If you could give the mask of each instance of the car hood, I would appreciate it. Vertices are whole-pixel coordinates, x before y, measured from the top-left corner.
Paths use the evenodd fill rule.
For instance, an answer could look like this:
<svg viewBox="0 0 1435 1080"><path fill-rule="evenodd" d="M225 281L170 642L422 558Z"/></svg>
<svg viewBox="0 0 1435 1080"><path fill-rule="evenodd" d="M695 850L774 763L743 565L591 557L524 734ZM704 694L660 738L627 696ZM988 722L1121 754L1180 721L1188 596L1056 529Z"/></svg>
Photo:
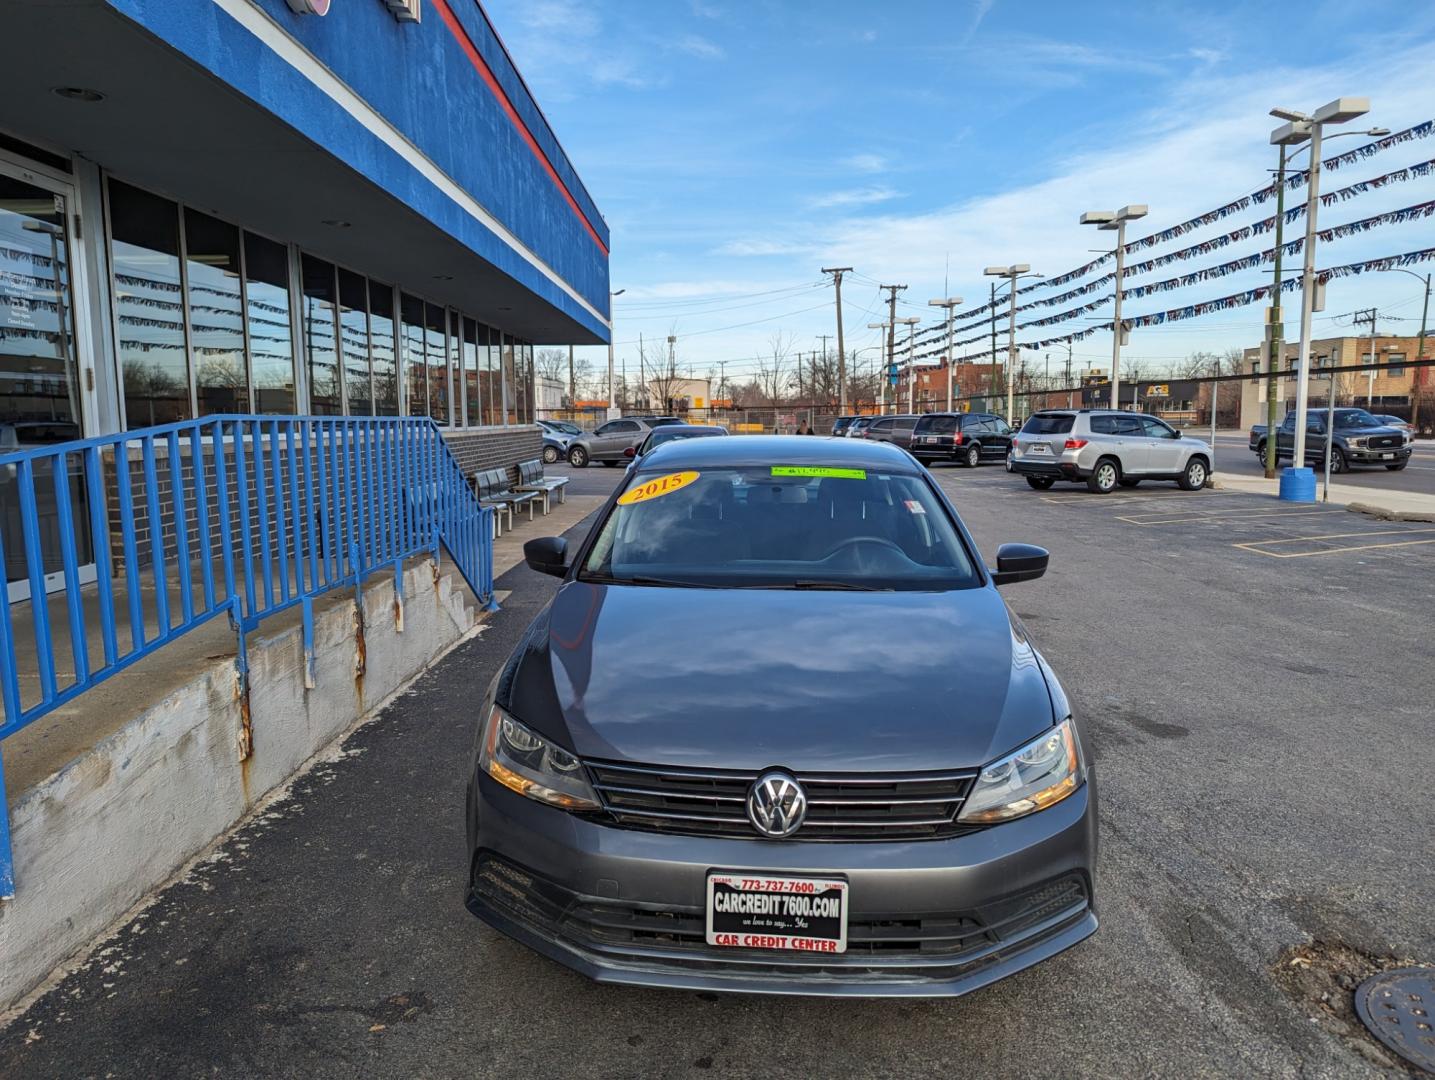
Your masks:
<svg viewBox="0 0 1435 1080"><path fill-rule="evenodd" d="M749 770L778 765L798 770L901 771L978 766L1040 733L1054 722L1050 693L1024 628L992 588L937 593L670 589L567 582L531 627L499 680L497 697L517 718L588 758Z"/></svg>

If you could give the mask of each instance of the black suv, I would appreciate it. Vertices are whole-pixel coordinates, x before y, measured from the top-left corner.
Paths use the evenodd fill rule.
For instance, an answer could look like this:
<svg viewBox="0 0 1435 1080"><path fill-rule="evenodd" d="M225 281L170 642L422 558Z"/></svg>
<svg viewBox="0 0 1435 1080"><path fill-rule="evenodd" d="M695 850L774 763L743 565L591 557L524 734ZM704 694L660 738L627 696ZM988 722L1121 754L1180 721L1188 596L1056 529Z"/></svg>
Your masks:
<svg viewBox="0 0 1435 1080"><path fill-rule="evenodd" d="M904 449L910 449L913 433L918 417L911 414L901 414L876 418L863 432L862 437L872 441L890 442Z"/></svg>
<svg viewBox="0 0 1435 1080"><path fill-rule="evenodd" d="M1004 419L994 414L984 413L932 413L918 418L911 440L910 452L925 464L937 461L952 461L974 468L983 461L1005 461L1011 447L1013 432Z"/></svg>

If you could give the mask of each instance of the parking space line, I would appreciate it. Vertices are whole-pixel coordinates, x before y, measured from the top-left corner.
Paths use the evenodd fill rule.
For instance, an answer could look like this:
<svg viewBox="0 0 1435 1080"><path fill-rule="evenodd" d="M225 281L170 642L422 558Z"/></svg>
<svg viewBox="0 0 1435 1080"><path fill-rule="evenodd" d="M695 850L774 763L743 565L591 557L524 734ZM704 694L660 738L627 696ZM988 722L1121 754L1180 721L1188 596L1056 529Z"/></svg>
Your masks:
<svg viewBox="0 0 1435 1080"><path fill-rule="evenodd" d="M1118 516L1117 520L1144 527L1178 523L1223 524L1237 525L1274 523L1289 518L1347 513L1341 509L1324 509L1326 510L1289 511L1265 510L1246 517L1236 517L1247 511L1214 511L1204 514L1143 520L1125 516Z"/></svg>
<svg viewBox="0 0 1435 1080"><path fill-rule="evenodd" d="M1398 548L1430 544L1435 544L1435 538L1422 540L1396 542L1368 545L1355 545L1304 552L1274 552L1261 550L1261 542L1235 544L1232 546L1275 558L1298 558L1381 549Z"/></svg>
<svg viewBox="0 0 1435 1080"><path fill-rule="evenodd" d="M1265 549L1281 545L1302 544L1319 544L1327 541L1384 536L1405 536L1435 533L1435 528L1417 529L1370 530L1236 543L1231 546L1275 558L1290 558L1358 551L1423 545L1435 543L1435 538L1378 543L1331 546L1308 552L1270 551Z"/></svg>
<svg viewBox="0 0 1435 1080"><path fill-rule="evenodd" d="M1306 510L1298 509L1283 510L1269 507L1256 507L1252 508L1212 509L1205 511L1193 511L1189 514L1172 517L1151 517L1151 515L1125 516L1118 515L1118 520L1137 525L1153 525L1188 522L1204 523L1221 520L1252 521L1262 517L1269 517L1275 520L1287 517L1297 517L1315 514L1342 513L1346 512L1339 509Z"/></svg>

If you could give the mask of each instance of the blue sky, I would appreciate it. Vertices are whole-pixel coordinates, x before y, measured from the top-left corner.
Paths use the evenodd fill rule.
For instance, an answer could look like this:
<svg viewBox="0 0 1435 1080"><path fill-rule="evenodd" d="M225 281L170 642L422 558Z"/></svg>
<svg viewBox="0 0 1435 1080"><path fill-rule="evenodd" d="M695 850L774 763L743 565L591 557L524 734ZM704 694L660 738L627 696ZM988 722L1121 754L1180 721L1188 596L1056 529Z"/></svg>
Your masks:
<svg viewBox="0 0 1435 1080"><path fill-rule="evenodd" d="M1053 276L1086 262L1109 235L1076 224L1081 211L1147 202L1151 215L1129 235L1158 231L1256 189L1275 162L1268 108L1281 105L1309 111L1337 96L1368 96L1373 110L1362 124L1401 129L1435 115L1435 7L1407 2L1223 3L976 0L890 4L753 0L485 0L486 8L613 230L612 268L618 353L636 367L637 339L677 334L679 362L701 375L725 359L729 378L749 372L779 330L805 350L834 329L830 287L820 284L823 264L856 267L844 288L848 350L876 343L877 281L908 284L898 315L931 316L926 300L946 294L986 300L985 265L1022 262ZM1154 370L1194 350L1257 344L1264 312L1255 305L1136 332L1123 357ZM1372 305L1389 314L1381 333L1416 332L1421 287L1402 273L1333 281L1314 336L1332 336L1349 328L1348 311ZM1435 246L1435 218L1321 245L1320 266ZM1322 210L1321 227L1435 199L1434 174ZM1125 303L1128 316L1233 293L1270 280L1264 268ZM1327 179L1323 191L1435 157L1435 138L1399 145ZM1270 247L1262 237L1148 275L1155 280ZM1077 366L1109 363L1109 333L1075 344ZM1271 213L1268 205L1180 239L1179 248ZM1348 137L1329 144L1326 156L1366 140Z"/></svg>

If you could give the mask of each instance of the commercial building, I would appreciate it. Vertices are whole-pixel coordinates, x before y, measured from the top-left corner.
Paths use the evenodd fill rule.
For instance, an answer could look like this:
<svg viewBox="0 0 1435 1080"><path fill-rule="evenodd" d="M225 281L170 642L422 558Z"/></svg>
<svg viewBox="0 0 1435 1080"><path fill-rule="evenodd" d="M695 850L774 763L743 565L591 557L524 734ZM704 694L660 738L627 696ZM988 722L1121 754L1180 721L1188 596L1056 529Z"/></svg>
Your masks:
<svg viewBox="0 0 1435 1080"><path fill-rule="evenodd" d="M78 0L62 3L0 2L0 450L126 430L215 413L427 416L440 425L464 468L510 463L538 453L532 348L543 343L601 344L609 340L608 228L479 3L473 0ZM0 513L12 515L13 492L0 491Z"/></svg>
<svg viewBox="0 0 1435 1080"><path fill-rule="evenodd" d="M1431 377L1427 369L1406 364L1419 356L1421 343L1418 336L1349 336L1312 340L1311 402L1327 402L1331 377L1321 369L1371 365L1371 370L1335 373L1336 405L1365 407L1376 413L1390 413L1408 419L1421 397L1420 412L1429 414ZM1287 373L1276 383L1279 416L1294 406L1300 346L1298 342L1283 342L1281 368ZM1267 382L1263 379L1242 381L1240 422L1242 427L1267 421ZM1244 371L1254 374L1265 371L1265 347L1253 347L1243 350Z"/></svg>

